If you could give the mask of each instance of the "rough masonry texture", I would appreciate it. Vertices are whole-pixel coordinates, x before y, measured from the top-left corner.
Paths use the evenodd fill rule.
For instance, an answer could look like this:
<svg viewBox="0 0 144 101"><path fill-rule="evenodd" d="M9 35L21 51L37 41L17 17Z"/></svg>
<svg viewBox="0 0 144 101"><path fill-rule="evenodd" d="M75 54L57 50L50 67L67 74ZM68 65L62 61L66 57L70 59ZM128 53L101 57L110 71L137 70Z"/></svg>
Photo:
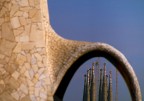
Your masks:
<svg viewBox="0 0 144 101"><path fill-rule="evenodd" d="M131 95L133 101L142 101L140 87L136 76L131 66L123 55L117 50L109 45L102 43L79 42L65 39L57 35L51 27L49 20L48 9L47 4L47 0L0 0L0 101L54 101L54 96L61 101L63 96L58 92L64 93L69 81L74 73L69 71L73 70L73 64L75 64L78 62L82 63L88 59L97 56L102 56L106 58L114 64L118 69L124 78L129 88ZM66 76L70 74L72 75L70 77ZM64 83L66 86L62 86ZM62 90L58 89L65 88ZM65 80L62 78L67 78Z"/></svg>

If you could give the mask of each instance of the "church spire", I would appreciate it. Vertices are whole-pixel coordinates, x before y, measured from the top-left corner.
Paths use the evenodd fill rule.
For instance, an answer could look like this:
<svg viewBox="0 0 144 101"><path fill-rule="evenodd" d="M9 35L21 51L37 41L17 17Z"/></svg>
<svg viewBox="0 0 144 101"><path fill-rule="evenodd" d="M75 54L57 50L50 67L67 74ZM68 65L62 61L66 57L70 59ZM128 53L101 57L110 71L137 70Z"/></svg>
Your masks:
<svg viewBox="0 0 144 101"><path fill-rule="evenodd" d="M90 101L90 70L87 70L87 88L86 86L87 94L87 98L86 96L87 100L88 101Z"/></svg>
<svg viewBox="0 0 144 101"><path fill-rule="evenodd" d="M85 73L84 78L84 84L83 97L83 101L87 101L87 75Z"/></svg>
<svg viewBox="0 0 144 101"><path fill-rule="evenodd" d="M96 101L96 84L95 75L95 71L94 67L95 69L94 64L93 62L91 72L92 73L91 78L91 84L90 88L91 86L90 91L90 101Z"/></svg>
<svg viewBox="0 0 144 101"><path fill-rule="evenodd" d="M100 73L99 62L97 62L95 63L96 69L95 68L96 73L95 71L96 76L95 74L96 78L96 91L98 91L99 91L99 86L100 82L99 84L100 80ZM99 95L99 93L97 92L97 98Z"/></svg>
<svg viewBox="0 0 144 101"><path fill-rule="evenodd" d="M112 101L112 72L110 70L109 75L109 81L108 94L108 101Z"/></svg>
<svg viewBox="0 0 144 101"><path fill-rule="evenodd" d="M99 100L97 101L102 101L102 69L100 69L100 78L99 91Z"/></svg>
<svg viewBox="0 0 144 101"><path fill-rule="evenodd" d="M103 78L103 90L102 88L103 95L102 93L103 98L102 96L102 101L107 101L107 85L106 72L106 63L104 63Z"/></svg>

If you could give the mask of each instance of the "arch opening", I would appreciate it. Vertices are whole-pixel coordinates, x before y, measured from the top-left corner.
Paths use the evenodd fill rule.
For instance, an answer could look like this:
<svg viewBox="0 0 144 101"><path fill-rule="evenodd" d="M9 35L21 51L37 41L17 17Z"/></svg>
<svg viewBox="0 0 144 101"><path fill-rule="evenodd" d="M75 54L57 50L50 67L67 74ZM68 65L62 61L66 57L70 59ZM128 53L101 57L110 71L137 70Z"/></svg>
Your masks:
<svg viewBox="0 0 144 101"><path fill-rule="evenodd" d="M97 50L93 50L91 51L87 53L86 53L78 58L70 67L65 74L58 87L55 93L54 97L55 101L62 101L63 98L67 88L72 78L79 67L85 62L90 59L94 57L103 57L105 58L115 66L113 67L116 67L124 79L126 83L130 93L132 100L133 101L141 101L139 97L136 93L138 93L137 90L138 89L140 88L136 87L140 85L135 84L133 76L131 75L132 71L130 71L127 69L127 65L122 61L121 60L121 59L114 54L112 54L108 52Z"/></svg>
<svg viewBox="0 0 144 101"><path fill-rule="evenodd" d="M84 90L85 92L86 79L85 75L87 75L87 71L92 69L93 65L94 66L95 82L95 86L96 88L95 93L96 101L99 101L100 97L99 95L100 85L100 72L101 68L103 70L104 68L104 64L106 64L106 71L107 83L107 87L106 89L108 90L107 94L109 93L110 95L109 88L109 81L110 71L112 75L111 77L112 83L111 87L112 91L111 91L112 93L111 98L112 96L112 101L131 101L130 93L129 92L125 82L121 75L119 73L113 65L108 61L105 58L101 57L95 57L93 58L88 60L81 65L76 71L69 84L64 95L63 100L64 101L82 101L87 97L84 97L84 95L86 96ZM102 78L105 75L102 74ZM102 79L101 83L104 80ZM91 89L90 92L92 93ZM103 73L104 71L101 72ZM116 100L117 99L119 100Z"/></svg>

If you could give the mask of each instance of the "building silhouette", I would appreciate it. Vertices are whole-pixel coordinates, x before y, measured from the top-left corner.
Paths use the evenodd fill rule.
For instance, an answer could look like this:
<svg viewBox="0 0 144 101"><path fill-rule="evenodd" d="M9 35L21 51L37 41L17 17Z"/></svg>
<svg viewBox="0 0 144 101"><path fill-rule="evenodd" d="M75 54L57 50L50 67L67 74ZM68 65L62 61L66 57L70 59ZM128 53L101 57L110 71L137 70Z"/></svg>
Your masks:
<svg viewBox="0 0 144 101"><path fill-rule="evenodd" d="M112 83L112 71L111 71L107 74L106 68L106 64L105 62L103 68L99 68L98 64L99 66L99 63L97 62L95 63L93 63L91 68L87 70L87 72L84 76L84 84L83 97L83 101L113 101ZM96 70L96 74L95 72Z"/></svg>

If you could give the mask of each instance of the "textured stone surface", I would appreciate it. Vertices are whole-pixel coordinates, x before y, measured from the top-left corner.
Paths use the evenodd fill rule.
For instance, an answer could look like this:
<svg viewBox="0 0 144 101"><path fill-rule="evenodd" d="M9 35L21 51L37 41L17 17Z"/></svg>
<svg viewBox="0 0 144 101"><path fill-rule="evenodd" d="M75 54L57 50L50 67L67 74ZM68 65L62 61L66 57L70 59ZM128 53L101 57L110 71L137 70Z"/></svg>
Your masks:
<svg viewBox="0 0 144 101"><path fill-rule="evenodd" d="M30 40L31 41L39 41L42 40L40 41L44 40L43 33L42 35L43 32L37 28L37 25L33 24L31 27Z"/></svg>
<svg viewBox="0 0 144 101"><path fill-rule="evenodd" d="M2 26L2 38L5 39L12 41L14 41L14 37L12 29L10 23L3 23Z"/></svg>
<svg viewBox="0 0 144 101"><path fill-rule="evenodd" d="M65 39L57 35L51 27L49 20L48 10L47 5L47 0L0 0L0 101L54 101L53 97L57 91L58 87L63 79L66 75L67 70L69 70L74 63L82 56L86 54L90 54L93 51L102 53L107 54L103 56L110 60L112 58L117 61L117 62L120 67L117 67L123 75L125 79L131 93L133 101L141 101L141 94L137 78L131 66L123 55L118 51L114 48L106 44L100 43L79 42ZM116 63L113 64L117 65Z"/></svg>
<svg viewBox="0 0 144 101"><path fill-rule="evenodd" d="M0 53L4 55L10 56L14 47L15 47L16 43L14 42L9 41L4 39L3 39L1 40L0 41Z"/></svg>
<svg viewBox="0 0 144 101"><path fill-rule="evenodd" d="M19 5L22 6L28 6L29 5L28 0L19 0Z"/></svg>
<svg viewBox="0 0 144 101"><path fill-rule="evenodd" d="M12 75L12 77L16 80L17 80L20 74L19 72L15 71Z"/></svg>
<svg viewBox="0 0 144 101"><path fill-rule="evenodd" d="M11 19L11 24L13 28L16 28L20 27L19 17L18 19L18 17L14 17L12 18Z"/></svg>

